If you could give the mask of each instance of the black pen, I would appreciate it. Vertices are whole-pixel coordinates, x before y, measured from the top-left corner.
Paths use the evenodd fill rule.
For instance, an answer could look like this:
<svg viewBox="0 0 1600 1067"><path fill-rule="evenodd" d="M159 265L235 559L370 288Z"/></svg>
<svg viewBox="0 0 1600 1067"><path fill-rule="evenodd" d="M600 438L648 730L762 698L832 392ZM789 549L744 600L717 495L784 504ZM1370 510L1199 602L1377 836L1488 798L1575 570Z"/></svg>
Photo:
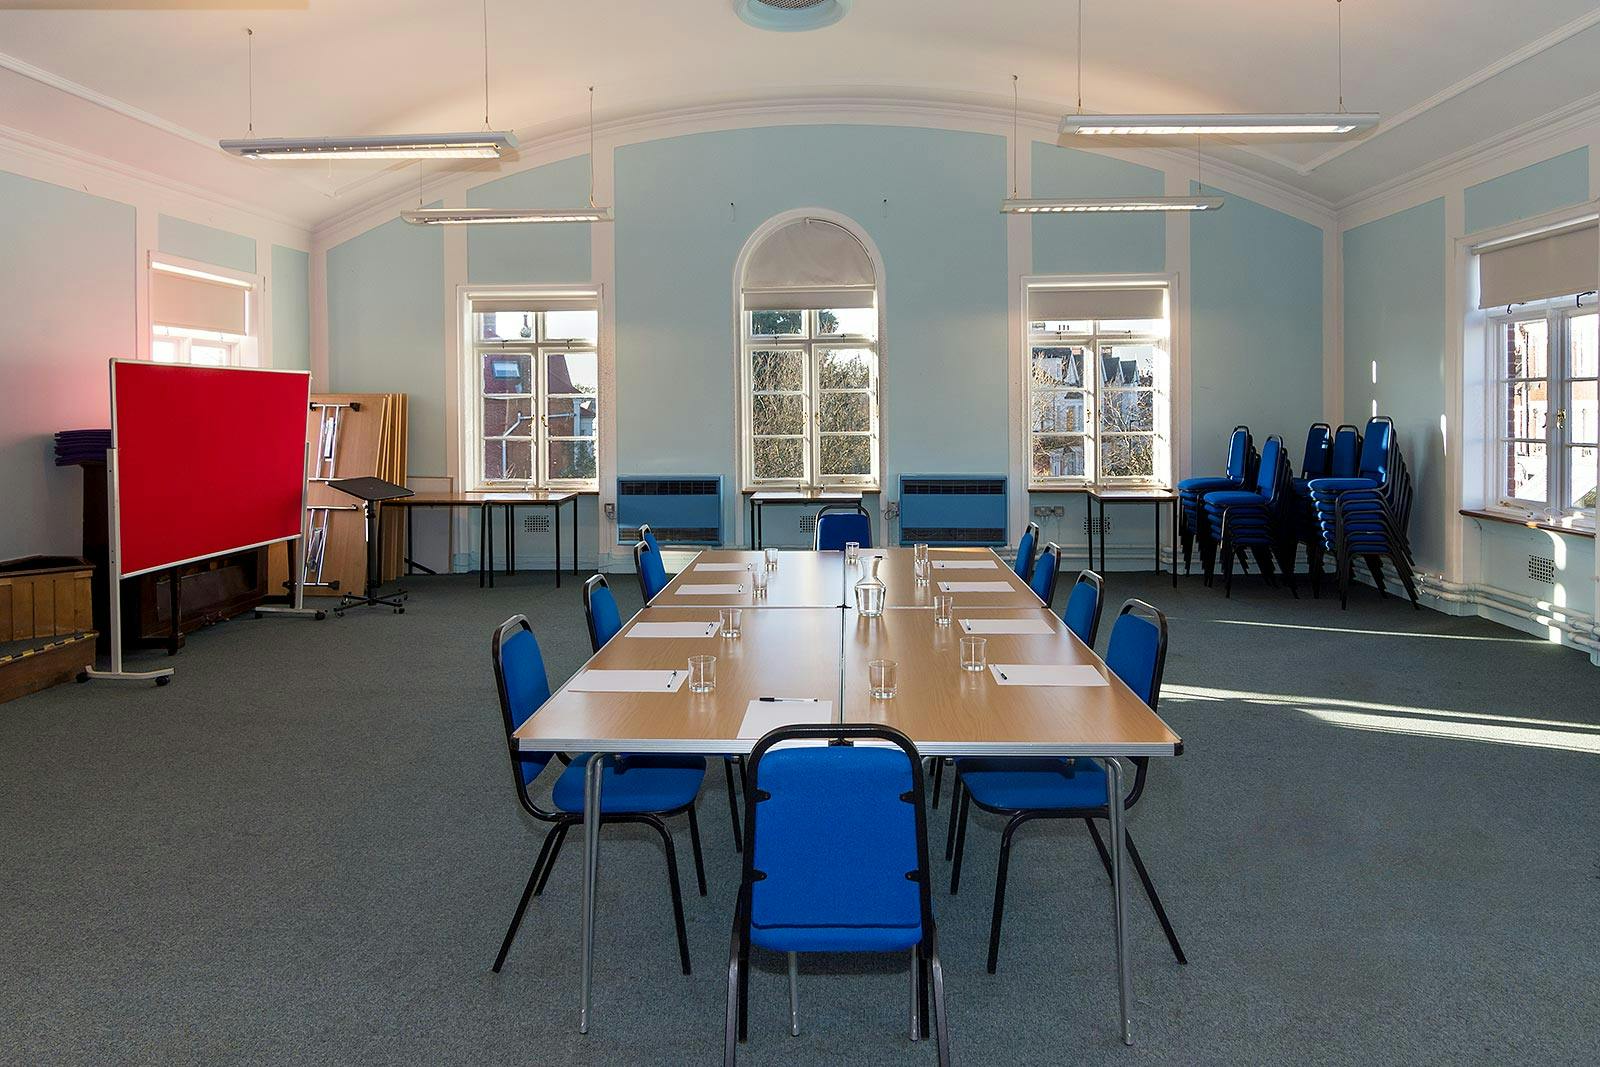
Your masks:
<svg viewBox="0 0 1600 1067"><path fill-rule="evenodd" d="M1005 673L996 668L996 672L999 676L1002 681L1009 681Z"/></svg>
<svg viewBox="0 0 1600 1067"><path fill-rule="evenodd" d="M786 698L770 696L762 696L757 699L761 702L820 702L820 698Z"/></svg>

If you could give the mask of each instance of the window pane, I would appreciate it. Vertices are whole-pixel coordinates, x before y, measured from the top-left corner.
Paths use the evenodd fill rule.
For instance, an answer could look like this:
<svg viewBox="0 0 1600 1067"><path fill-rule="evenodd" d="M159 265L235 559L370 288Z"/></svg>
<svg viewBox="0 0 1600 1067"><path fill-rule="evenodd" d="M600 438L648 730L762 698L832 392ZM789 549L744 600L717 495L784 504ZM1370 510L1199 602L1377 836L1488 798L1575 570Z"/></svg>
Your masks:
<svg viewBox="0 0 1600 1067"><path fill-rule="evenodd" d="M1053 346L1049 347L1037 347L1032 350L1032 381L1037 386L1065 386L1080 387L1084 384L1083 367L1086 351L1083 346Z"/></svg>
<svg viewBox="0 0 1600 1067"><path fill-rule="evenodd" d="M484 442L484 476L487 481L528 480L532 477L533 442L529 440L489 440Z"/></svg>
<svg viewBox="0 0 1600 1067"><path fill-rule="evenodd" d="M597 477L597 458L596 443L592 440L562 441L549 441L549 451L547 459L547 476L551 479L576 479L591 480Z"/></svg>
<svg viewBox="0 0 1600 1067"><path fill-rule="evenodd" d="M548 394L583 394L594 396L598 394L598 356L592 352L574 353L546 353L546 386Z"/></svg>
<svg viewBox="0 0 1600 1067"><path fill-rule="evenodd" d="M764 395L753 397L753 431L755 435L796 435L805 433L805 398L798 395Z"/></svg>
<svg viewBox="0 0 1600 1067"><path fill-rule="evenodd" d="M597 409L597 399L591 396L549 396L545 402L546 432L551 437L576 437L589 436L595 433Z"/></svg>
<svg viewBox="0 0 1600 1067"><path fill-rule="evenodd" d="M1548 375L1547 337L1548 327L1545 320L1540 319L1506 324L1505 331L1506 357L1506 378L1542 378Z"/></svg>
<svg viewBox="0 0 1600 1067"><path fill-rule="evenodd" d="M483 392L487 394L532 394L535 390L532 356L525 354L484 353L482 357L483 363Z"/></svg>
<svg viewBox="0 0 1600 1067"><path fill-rule="evenodd" d="M1032 398L1032 420L1031 427L1034 432L1058 433L1065 432L1080 434L1086 429L1085 406L1084 394L1080 392L1036 392Z"/></svg>
<svg viewBox="0 0 1600 1067"><path fill-rule="evenodd" d="M1100 370L1102 383L1108 386L1152 386L1155 382L1155 371L1160 353L1153 344L1118 344L1114 345L1102 345L1100 349Z"/></svg>
<svg viewBox="0 0 1600 1067"><path fill-rule="evenodd" d="M1568 449L1570 479L1568 499L1572 508L1593 510L1596 506L1597 483L1597 458L1600 454L1600 448L1593 446L1581 446Z"/></svg>
<svg viewBox="0 0 1600 1067"><path fill-rule="evenodd" d="M175 363L178 359L178 347L176 341L156 339L152 343L152 358L155 362L168 363Z"/></svg>
<svg viewBox="0 0 1600 1067"><path fill-rule="evenodd" d="M1102 438L1100 470L1103 478L1148 478L1154 475L1154 458L1153 438L1144 436Z"/></svg>
<svg viewBox="0 0 1600 1067"><path fill-rule="evenodd" d="M191 342L189 362L194 365L216 367L225 367L229 365L229 349L222 347Z"/></svg>
<svg viewBox="0 0 1600 1067"><path fill-rule="evenodd" d="M1150 432L1154 430L1154 392L1146 389L1131 390L1109 390L1103 394L1099 407L1100 426L1102 433L1123 432Z"/></svg>
<svg viewBox="0 0 1600 1067"><path fill-rule="evenodd" d="M532 398L514 399L504 399L486 398L483 402L483 433L484 437L507 436L531 437L534 431L533 418L533 402Z"/></svg>
<svg viewBox="0 0 1600 1067"><path fill-rule="evenodd" d="M1590 444L1600 442L1600 407L1600 397L1597 393L1597 382L1592 379L1585 381L1572 381L1571 386L1571 399L1567 417L1567 440L1577 444Z"/></svg>
<svg viewBox="0 0 1600 1067"><path fill-rule="evenodd" d="M866 432L871 430L871 406L870 395L864 392L823 393L819 399L820 429L825 432L840 431L851 431Z"/></svg>
<svg viewBox="0 0 1600 1067"><path fill-rule="evenodd" d="M804 388L804 353L798 350L759 350L751 352L752 386L754 392L781 391L798 392Z"/></svg>
<svg viewBox="0 0 1600 1067"><path fill-rule="evenodd" d="M1600 315L1589 314L1571 317L1572 350L1571 377L1594 377L1600 374L1600 333Z"/></svg>
<svg viewBox="0 0 1600 1067"><path fill-rule="evenodd" d="M1099 320L1098 324L1100 331L1108 333L1128 333L1150 335L1165 337L1168 333L1167 319L1128 319L1126 320Z"/></svg>
<svg viewBox="0 0 1600 1067"><path fill-rule="evenodd" d="M878 319L876 308L842 308L818 311L818 331L820 336L838 336L843 335L876 338Z"/></svg>
<svg viewBox="0 0 1600 1067"><path fill-rule="evenodd" d="M749 312L749 327L751 336L803 336L805 327L805 315L803 311L797 310L787 311L765 310Z"/></svg>
<svg viewBox="0 0 1600 1067"><path fill-rule="evenodd" d="M841 476L868 476L871 472L871 438L868 434L847 436L824 434L820 441L820 454L821 474Z"/></svg>
<svg viewBox="0 0 1600 1067"><path fill-rule="evenodd" d="M1029 326L1030 332L1044 333L1087 334L1093 332L1093 322L1088 320L1037 320L1030 322Z"/></svg>
<svg viewBox="0 0 1600 1067"><path fill-rule="evenodd" d="M873 385L875 354L870 349L824 349L819 351L819 386L824 389L870 389Z"/></svg>
<svg viewBox="0 0 1600 1067"><path fill-rule="evenodd" d="M1046 436L1033 438L1032 455L1032 472L1035 477L1082 477L1085 470L1085 442L1082 436Z"/></svg>
<svg viewBox="0 0 1600 1067"><path fill-rule="evenodd" d="M598 335L598 312L594 310L573 310L571 311L549 311L544 314L544 338L554 340L579 340L592 344L597 343Z"/></svg>
<svg viewBox="0 0 1600 1067"><path fill-rule="evenodd" d="M1514 381L1506 383L1506 413L1507 423L1501 436L1510 437L1538 438L1546 436L1548 409L1548 383L1542 380L1529 381Z"/></svg>
<svg viewBox="0 0 1600 1067"><path fill-rule="evenodd" d="M805 473L804 456L805 444L803 439L793 438L761 438L754 441L753 456L753 475L759 479L802 479Z"/></svg>
<svg viewBox="0 0 1600 1067"><path fill-rule="evenodd" d="M532 339L535 331L534 322L534 313L526 312L497 312L478 315L479 325L479 338L485 340Z"/></svg>
<svg viewBox="0 0 1600 1067"><path fill-rule="evenodd" d="M1546 445L1541 442L1512 441L1504 444L1506 489L1509 496L1518 499L1536 502L1546 502L1548 498L1548 458Z"/></svg>

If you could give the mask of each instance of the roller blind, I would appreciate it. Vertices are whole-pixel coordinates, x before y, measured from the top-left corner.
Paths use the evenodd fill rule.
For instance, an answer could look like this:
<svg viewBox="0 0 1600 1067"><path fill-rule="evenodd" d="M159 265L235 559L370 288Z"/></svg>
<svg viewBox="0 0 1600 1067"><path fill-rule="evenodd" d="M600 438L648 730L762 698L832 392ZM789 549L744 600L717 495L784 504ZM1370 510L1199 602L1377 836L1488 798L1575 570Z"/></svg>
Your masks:
<svg viewBox="0 0 1600 1067"><path fill-rule="evenodd" d="M768 234L747 260L742 282L747 310L819 309L872 306L877 279L872 260L859 239L842 225L819 219L799 219Z"/></svg>
<svg viewBox="0 0 1600 1067"><path fill-rule="evenodd" d="M1600 231L1593 220L1579 225L1492 247L1479 253L1480 309L1504 306L1600 289Z"/></svg>
<svg viewBox="0 0 1600 1067"><path fill-rule="evenodd" d="M565 294L563 295L499 297L493 298L475 298L470 302L474 313L534 313L558 311L596 310L598 298L593 294Z"/></svg>
<svg viewBox="0 0 1600 1067"><path fill-rule="evenodd" d="M1028 314L1030 321L1084 320L1093 319L1162 319L1165 313L1165 288L1118 287L1114 288L1036 288L1029 291Z"/></svg>
<svg viewBox="0 0 1600 1067"><path fill-rule="evenodd" d="M158 325L194 330L239 335L247 334L247 288L192 276L153 269L151 273L151 320Z"/></svg>

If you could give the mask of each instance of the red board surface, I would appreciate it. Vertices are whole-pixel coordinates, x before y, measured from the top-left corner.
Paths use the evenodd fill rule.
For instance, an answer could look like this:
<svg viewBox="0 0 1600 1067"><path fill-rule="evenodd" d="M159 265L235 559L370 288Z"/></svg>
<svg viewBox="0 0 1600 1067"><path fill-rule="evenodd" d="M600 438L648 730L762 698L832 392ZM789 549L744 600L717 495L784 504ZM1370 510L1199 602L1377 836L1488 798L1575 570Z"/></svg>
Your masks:
<svg viewBox="0 0 1600 1067"><path fill-rule="evenodd" d="M121 360L111 361L113 442L117 456L121 575L126 576L294 537L301 534L309 373L215 368Z"/></svg>

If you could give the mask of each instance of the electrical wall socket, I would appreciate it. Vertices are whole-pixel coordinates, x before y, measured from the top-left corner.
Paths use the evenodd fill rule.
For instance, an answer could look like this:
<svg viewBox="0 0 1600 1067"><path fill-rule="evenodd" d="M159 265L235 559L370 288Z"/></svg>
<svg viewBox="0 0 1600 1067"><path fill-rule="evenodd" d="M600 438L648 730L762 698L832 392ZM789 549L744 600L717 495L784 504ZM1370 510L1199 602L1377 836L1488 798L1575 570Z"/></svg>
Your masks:
<svg viewBox="0 0 1600 1067"><path fill-rule="evenodd" d="M1058 505L1056 506L1035 506L1032 510L1033 517L1038 518L1042 518L1055 517L1059 518L1064 516L1065 510L1064 506Z"/></svg>
<svg viewBox="0 0 1600 1067"><path fill-rule="evenodd" d="M616 502L605 502L604 507L605 517L611 520L615 520L616 516Z"/></svg>
<svg viewBox="0 0 1600 1067"><path fill-rule="evenodd" d="M1035 519L1048 517L1051 513L1051 508L1046 506L1034 506L1032 509L1032 515Z"/></svg>
<svg viewBox="0 0 1600 1067"><path fill-rule="evenodd" d="M1063 505L1055 505L1048 509L1052 516L1058 518L1064 517L1065 509Z"/></svg>
<svg viewBox="0 0 1600 1067"><path fill-rule="evenodd" d="M884 514L886 518L892 520L898 518L900 513L899 505L897 501L888 501L884 506Z"/></svg>

